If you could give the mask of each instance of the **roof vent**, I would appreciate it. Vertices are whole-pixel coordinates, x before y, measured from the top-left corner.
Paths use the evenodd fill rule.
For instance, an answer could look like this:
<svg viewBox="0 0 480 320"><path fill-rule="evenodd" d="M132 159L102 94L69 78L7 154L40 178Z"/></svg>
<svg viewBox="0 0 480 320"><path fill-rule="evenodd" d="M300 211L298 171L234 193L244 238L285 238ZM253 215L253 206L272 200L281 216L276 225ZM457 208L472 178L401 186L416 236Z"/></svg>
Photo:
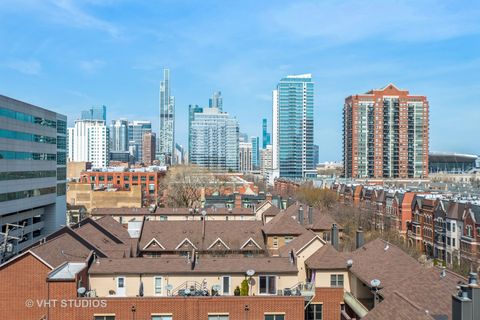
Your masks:
<svg viewBox="0 0 480 320"><path fill-rule="evenodd" d="M390 248L388 242L387 242L384 248L384 251L386 251Z"/></svg>

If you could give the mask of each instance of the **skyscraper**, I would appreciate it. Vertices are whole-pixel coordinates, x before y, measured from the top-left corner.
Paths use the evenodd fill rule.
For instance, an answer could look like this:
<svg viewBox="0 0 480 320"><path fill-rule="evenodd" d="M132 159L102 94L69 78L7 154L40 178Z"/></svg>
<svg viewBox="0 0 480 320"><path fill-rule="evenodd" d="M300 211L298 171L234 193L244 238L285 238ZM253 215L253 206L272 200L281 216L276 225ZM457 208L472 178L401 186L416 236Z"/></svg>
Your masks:
<svg viewBox="0 0 480 320"><path fill-rule="evenodd" d="M11 253L0 250L0 264L12 254L15 254L38 241L66 224L66 179L67 117L52 111L0 95L0 226L1 232L6 233L8 223L9 236L15 236L20 238L5 238L2 234L2 245L4 238L11 249Z"/></svg>
<svg viewBox="0 0 480 320"><path fill-rule="evenodd" d="M192 142L192 134L191 136L192 128L191 128L195 113L199 113L203 112L203 108L202 108L197 105L189 105L189 124L188 128L189 132L188 149L188 154L189 162L191 158Z"/></svg>
<svg viewBox="0 0 480 320"><path fill-rule="evenodd" d="M106 121L106 106L102 105L104 106L94 107L93 107L88 110L81 111L81 120L101 120Z"/></svg>
<svg viewBox="0 0 480 320"><path fill-rule="evenodd" d="M128 123L128 141L130 154L135 158L135 161L143 161L143 137L145 133L152 132L152 125L150 121L141 121L135 120Z"/></svg>
<svg viewBox="0 0 480 320"><path fill-rule="evenodd" d="M248 142L239 142L239 171L244 172L250 172L252 169L252 143Z"/></svg>
<svg viewBox="0 0 480 320"><path fill-rule="evenodd" d="M319 164L319 147L318 145L314 145L314 164L315 166Z"/></svg>
<svg viewBox="0 0 480 320"><path fill-rule="evenodd" d="M350 96L345 99L343 114L344 168L345 176L353 178L424 178L428 177L429 113L429 105L426 96L410 95L408 90L401 90L392 84L390 84L381 89L375 89L363 94L358 94Z"/></svg>
<svg viewBox="0 0 480 320"><path fill-rule="evenodd" d="M190 142L190 157L189 162L201 166L217 171L238 171L238 154L239 130L238 121L225 112L221 112L216 108L206 108L201 112L196 112L192 113L193 119L190 124L189 140Z"/></svg>
<svg viewBox="0 0 480 320"><path fill-rule="evenodd" d="M267 120L268 119L264 118L262 120L262 148L265 149L267 145L271 144L271 137L269 132L268 134Z"/></svg>
<svg viewBox="0 0 480 320"><path fill-rule="evenodd" d="M110 140L111 142L110 147L111 151L128 151L128 121L124 119L118 120L112 120L110 127Z"/></svg>
<svg viewBox="0 0 480 320"><path fill-rule="evenodd" d="M259 169L260 163L259 137L253 136L252 138L251 136L252 152L252 169L256 169L255 170Z"/></svg>
<svg viewBox="0 0 480 320"><path fill-rule="evenodd" d="M305 171L314 168L314 151L313 146L314 126L313 111L314 107L313 103L314 99L314 85L311 74L304 74L300 75L291 75L281 79L276 90L273 91L273 150L273 158L272 165L274 170L278 168L280 177L291 178L303 178Z"/></svg>
<svg viewBox="0 0 480 320"><path fill-rule="evenodd" d="M91 162L93 166L99 168L108 166L109 161L110 141L109 129L103 120L76 120L73 130L70 127L69 131L73 136L71 139L69 135L69 141L73 142L69 147L68 153L73 155L72 161L82 161Z"/></svg>
<svg viewBox="0 0 480 320"><path fill-rule="evenodd" d="M155 133L151 132L146 132L143 137L143 141L142 145L143 155L142 162L146 165L152 165L155 158L156 150L155 152L156 146L156 137Z"/></svg>
<svg viewBox="0 0 480 320"><path fill-rule="evenodd" d="M160 84L159 104L160 110L160 124L158 142L157 158L161 163L163 165L169 165L173 164L173 158L175 146L175 105L174 98L170 92L170 73L169 69L164 69L164 78Z"/></svg>
<svg viewBox="0 0 480 320"><path fill-rule="evenodd" d="M221 112L223 109L223 100L220 91L215 91L212 96L209 100L209 107L212 108L218 108Z"/></svg>

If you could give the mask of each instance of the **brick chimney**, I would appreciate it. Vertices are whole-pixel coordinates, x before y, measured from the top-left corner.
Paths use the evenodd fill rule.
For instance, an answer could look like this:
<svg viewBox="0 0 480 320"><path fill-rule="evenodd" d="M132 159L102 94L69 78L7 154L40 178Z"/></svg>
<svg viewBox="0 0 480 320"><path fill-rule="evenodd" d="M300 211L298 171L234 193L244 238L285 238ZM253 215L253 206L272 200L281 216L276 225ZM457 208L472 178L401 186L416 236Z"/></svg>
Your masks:
<svg viewBox="0 0 480 320"><path fill-rule="evenodd" d="M235 192L234 195L234 207L237 208L241 208L242 206L242 201L241 194L240 194L237 192Z"/></svg>

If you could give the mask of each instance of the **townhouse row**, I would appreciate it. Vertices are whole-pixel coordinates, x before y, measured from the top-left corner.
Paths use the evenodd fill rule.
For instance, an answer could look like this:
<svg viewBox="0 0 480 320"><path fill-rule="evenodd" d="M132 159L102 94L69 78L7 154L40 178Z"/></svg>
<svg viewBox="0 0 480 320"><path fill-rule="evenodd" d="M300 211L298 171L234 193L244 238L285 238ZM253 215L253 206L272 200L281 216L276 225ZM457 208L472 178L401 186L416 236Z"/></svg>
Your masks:
<svg viewBox="0 0 480 320"><path fill-rule="evenodd" d="M382 187L346 184L335 184L331 187L337 194L340 203L349 206L360 209L368 219L369 226L373 229L383 231L395 230L408 245L416 248L428 257L444 262L449 266L465 263L473 265L477 269L480 265L480 204L473 200L449 199L442 195L424 192L414 192L398 189L387 189Z"/></svg>

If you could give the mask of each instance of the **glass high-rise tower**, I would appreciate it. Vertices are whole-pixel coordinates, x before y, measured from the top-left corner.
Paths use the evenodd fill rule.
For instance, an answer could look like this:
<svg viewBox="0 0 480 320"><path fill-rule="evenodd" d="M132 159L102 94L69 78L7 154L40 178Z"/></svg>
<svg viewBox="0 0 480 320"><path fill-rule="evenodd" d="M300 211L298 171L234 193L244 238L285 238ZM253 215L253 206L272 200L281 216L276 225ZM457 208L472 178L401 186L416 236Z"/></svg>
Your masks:
<svg viewBox="0 0 480 320"><path fill-rule="evenodd" d="M157 158L162 164L167 165L173 164L173 158L175 146L175 108L174 97L170 93L170 73L169 69L164 69L164 78L160 84L159 104L160 112L160 124L158 141Z"/></svg>
<svg viewBox="0 0 480 320"><path fill-rule="evenodd" d="M262 122L262 148L265 149L267 145L271 144L271 137L270 133L268 133L267 123L267 119L263 117Z"/></svg>
<svg viewBox="0 0 480 320"><path fill-rule="evenodd" d="M314 137L314 85L311 74L304 74L300 75L291 75L281 79L273 93L273 156L272 163L273 169L278 169L280 177L295 179L304 177L305 171L314 168L314 149L313 145Z"/></svg>

